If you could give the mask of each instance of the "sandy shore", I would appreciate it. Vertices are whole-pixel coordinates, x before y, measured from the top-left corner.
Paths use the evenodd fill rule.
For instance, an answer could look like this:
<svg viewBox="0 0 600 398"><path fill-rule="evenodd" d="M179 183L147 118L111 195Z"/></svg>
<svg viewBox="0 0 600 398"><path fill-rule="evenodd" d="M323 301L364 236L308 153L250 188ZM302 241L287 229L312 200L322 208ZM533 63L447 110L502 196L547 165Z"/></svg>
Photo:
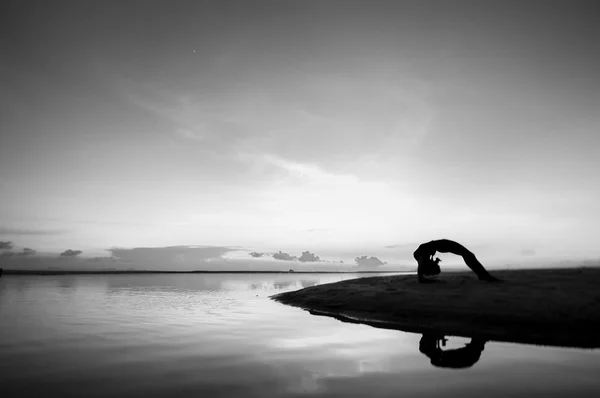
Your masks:
<svg viewBox="0 0 600 398"><path fill-rule="evenodd" d="M571 269L518 270L492 272L496 276L503 279L505 283L493 284L478 281L473 273L467 272L442 273L435 284L419 284L416 275L409 275L363 278L316 286L277 295L271 298L282 303L307 309L316 314L333 316L344 321L365 323L374 326L419 333L434 333L453 336L475 337L486 340L571 347L600 348L600 267Z"/></svg>

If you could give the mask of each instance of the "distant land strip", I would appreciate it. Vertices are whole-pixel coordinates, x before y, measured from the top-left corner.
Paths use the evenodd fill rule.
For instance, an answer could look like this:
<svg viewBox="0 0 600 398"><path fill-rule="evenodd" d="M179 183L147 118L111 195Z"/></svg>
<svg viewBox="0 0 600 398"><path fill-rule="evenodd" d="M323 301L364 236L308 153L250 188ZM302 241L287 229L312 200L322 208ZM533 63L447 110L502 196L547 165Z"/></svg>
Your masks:
<svg viewBox="0 0 600 398"><path fill-rule="evenodd" d="M190 271L171 271L149 270L91 270L87 271L83 270L31 270L3 269L3 275L113 275L136 274L383 274L394 273L411 274L417 271L396 270L384 271L292 271L277 271L262 270L247 271L241 270L225 271L227 270L219 271L198 270Z"/></svg>

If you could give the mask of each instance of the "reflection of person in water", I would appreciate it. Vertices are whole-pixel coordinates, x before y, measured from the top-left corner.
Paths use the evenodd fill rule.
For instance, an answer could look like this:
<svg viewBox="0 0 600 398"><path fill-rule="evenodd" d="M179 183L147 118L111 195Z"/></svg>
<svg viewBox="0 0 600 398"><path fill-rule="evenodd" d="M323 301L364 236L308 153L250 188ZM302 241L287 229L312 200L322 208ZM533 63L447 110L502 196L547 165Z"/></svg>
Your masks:
<svg viewBox="0 0 600 398"><path fill-rule="evenodd" d="M426 355L431 360L431 364L437 367L458 369L471 367L479 360L485 345L486 341L477 339L473 339L463 347L456 349L444 350L440 347L445 345L447 339L443 336L432 334L423 334L419 344L419 348L420 352Z"/></svg>
<svg viewBox="0 0 600 398"><path fill-rule="evenodd" d="M438 275L441 271L439 266L440 258L432 259L436 252L457 254L462 257L468 267L477 275L480 280L491 282L497 282L501 280L492 276L477 259L473 253L458 243L447 239L433 240L429 242L421 244L413 254L418 263L418 277L420 283L427 283L432 281L424 277L427 275Z"/></svg>

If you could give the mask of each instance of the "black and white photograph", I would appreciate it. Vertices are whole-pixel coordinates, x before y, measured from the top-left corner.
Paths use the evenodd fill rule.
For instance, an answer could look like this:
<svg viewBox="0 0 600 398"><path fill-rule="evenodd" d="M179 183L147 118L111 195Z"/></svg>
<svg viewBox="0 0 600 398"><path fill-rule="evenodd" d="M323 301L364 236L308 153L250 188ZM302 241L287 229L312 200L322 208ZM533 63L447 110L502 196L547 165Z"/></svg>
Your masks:
<svg viewBox="0 0 600 398"><path fill-rule="evenodd" d="M0 0L0 397L193 398L600 397L600 0Z"/></svg>

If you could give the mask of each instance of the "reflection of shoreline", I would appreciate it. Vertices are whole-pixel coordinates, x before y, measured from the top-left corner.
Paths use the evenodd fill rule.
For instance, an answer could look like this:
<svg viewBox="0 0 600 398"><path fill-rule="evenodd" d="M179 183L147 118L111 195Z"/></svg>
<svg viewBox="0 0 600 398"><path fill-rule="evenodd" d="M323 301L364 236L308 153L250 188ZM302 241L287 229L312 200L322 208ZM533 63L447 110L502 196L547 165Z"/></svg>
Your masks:
<svg viewBox="0 0 600 398"><path fill-rule="evenodd" d="M308 310L312 315L332 317L344 323L362 324L383 329L396 330L400 332L411 333L423 333L419 345L419 351L431 359L431 364L436 367L460 369L468 368L474 365L480 358L486 343L490 340L468 336L460 336L470 338L472 340L463 347L455 349L444 350L440 347L444 346L447 340L444 333L440 333L427 328L420 328L420 330L413 330L409 331L393 327L392 325L374 324L373 322L363 321L340 315L318 311Z"/></svg>
<svg viewBox="0 0 600 398"><path fill-rule="evenodd" d="M474 338L462 348L445 350L440 347L444 346L447 340L444 335L428 334L427 333L422 335L419 345L419 351L425 355L430 359L433 366L443 368L462 369L471 367L479 360L485 346L486 341Z"/></svg>
<svg viewBox="0 0 600 398"><path fill-rule="evenodd" d="M475 339L482 342L486 342L513 343L526 345L584 349L597 348L583 345L578 346L570 345L550 344L545 341L539 342L523 341L517 342L494 338L488 334L480 333L475 334L461 333L447 333L442 329L420 325L405 326L404 324L400 325L390 322L366 319L345 314L326 311L302 308L313 315L330 317L346 323L360 324L382 329L390 330L394 330L407 333L442 336L446 335L450 336Z"/></svg>

